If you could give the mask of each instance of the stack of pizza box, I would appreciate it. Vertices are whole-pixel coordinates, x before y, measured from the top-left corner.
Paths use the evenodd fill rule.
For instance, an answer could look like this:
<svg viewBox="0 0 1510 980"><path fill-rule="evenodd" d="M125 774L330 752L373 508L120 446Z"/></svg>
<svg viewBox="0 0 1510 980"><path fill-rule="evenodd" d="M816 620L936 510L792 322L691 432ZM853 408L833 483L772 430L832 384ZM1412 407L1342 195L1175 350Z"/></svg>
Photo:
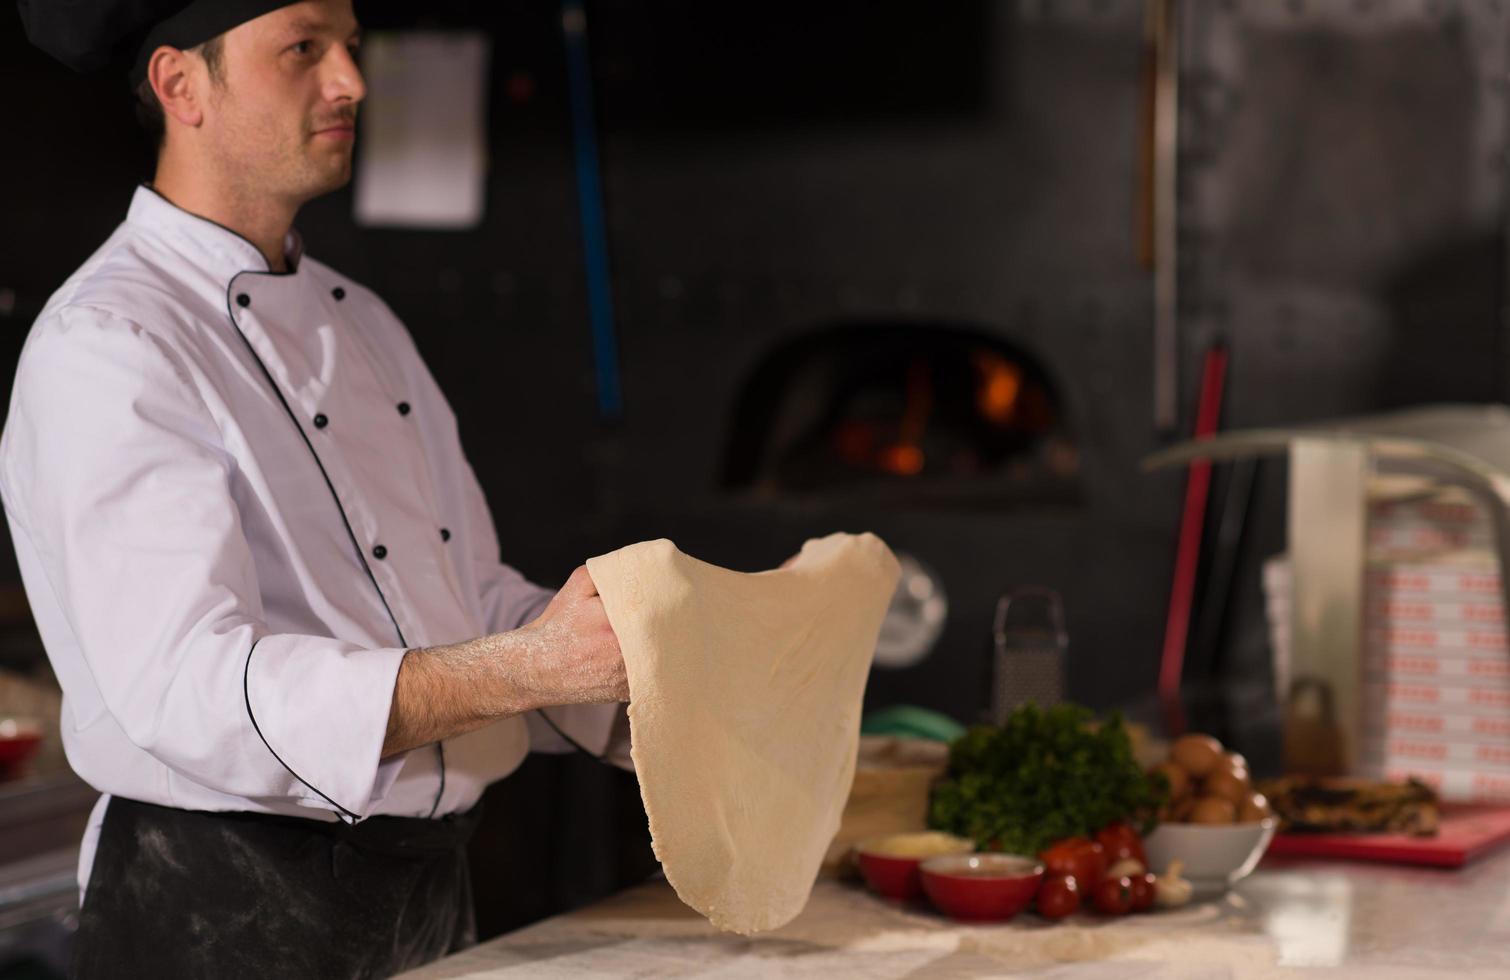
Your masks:
<svg viewBox="0 0 1510 980"><path fill-rule="evenodd" d="M1446 491L1427 499L1373 501L1369 508L1368 566L1365 570L1364 642L1360 657L1361 727L1359 746L1360 775L1397 780L1414 777L1434 786L1446 801L1510 802L1510 657L1499 565L1492 550L1492 529L1488 513L1464 495ZM1265 565L1264 586L1279 690L1288 687L1290 584L1289 566L1282 555Z"/></svg>

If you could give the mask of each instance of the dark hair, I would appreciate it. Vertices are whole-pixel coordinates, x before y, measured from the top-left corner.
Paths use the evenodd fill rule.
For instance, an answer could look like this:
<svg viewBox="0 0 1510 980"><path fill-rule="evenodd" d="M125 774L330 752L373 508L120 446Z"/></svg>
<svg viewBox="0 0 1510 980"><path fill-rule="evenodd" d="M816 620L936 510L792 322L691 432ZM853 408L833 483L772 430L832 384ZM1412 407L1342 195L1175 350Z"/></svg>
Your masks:
<svg viewBox="0 0 1510 980"><path fill-rule="evenodd" d="M135 89L135 108L138 121L156 147L162 148L166 136L166 122L163 108L151 84L150 78L145 78ZM204 60L214 83L219 84L223 82L223 33L189 50L199 54Z"/></svg>

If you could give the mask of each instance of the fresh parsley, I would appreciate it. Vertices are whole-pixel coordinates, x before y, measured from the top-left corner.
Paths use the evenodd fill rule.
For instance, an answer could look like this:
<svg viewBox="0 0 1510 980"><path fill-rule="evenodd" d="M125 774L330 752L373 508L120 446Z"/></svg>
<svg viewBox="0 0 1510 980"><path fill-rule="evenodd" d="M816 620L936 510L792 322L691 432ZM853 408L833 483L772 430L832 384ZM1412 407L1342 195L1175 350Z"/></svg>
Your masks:
<svg viewBox="0 0 1510 980"><path fill-rule="evenodd" d="M1128 820L1146 834L1165 795L1139 768L1122 718L1114 712L1098 722L1089 709L1068 703L1044 709L1030 702L1013 711L1002 727L974 726L951 744L948 772L932 791L929 826L974 840L981 848L1036 856L1050 843L1068 837L1091 834L1115 820Z"/></svg>

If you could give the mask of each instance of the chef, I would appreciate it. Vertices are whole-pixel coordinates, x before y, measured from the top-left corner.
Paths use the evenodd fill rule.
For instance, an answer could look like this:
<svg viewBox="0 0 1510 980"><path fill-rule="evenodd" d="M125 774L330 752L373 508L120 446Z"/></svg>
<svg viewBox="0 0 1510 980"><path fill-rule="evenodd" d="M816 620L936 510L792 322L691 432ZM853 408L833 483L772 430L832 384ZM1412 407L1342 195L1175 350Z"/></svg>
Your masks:
<svg viewBox="0 0 1510 980"><path fill-rule="evenodd" d="M463 947L474 935L464 849L484 787L514 770L530 748L622 750L626 668L586 569L553 595L503 563L490 512L458 439L457 422L404 327L375 293L308 256L292 224L301 204L347 183L363 80L355 59L361 35L349 0L19 0L31 41L80 71L125 66L161 145L153 181L136 189L123 223L45 305L22 351L0 449L0 492L36 623L64 692L61 732L72 768L102 793L81 848L77 977L381 977Z"/></svg>

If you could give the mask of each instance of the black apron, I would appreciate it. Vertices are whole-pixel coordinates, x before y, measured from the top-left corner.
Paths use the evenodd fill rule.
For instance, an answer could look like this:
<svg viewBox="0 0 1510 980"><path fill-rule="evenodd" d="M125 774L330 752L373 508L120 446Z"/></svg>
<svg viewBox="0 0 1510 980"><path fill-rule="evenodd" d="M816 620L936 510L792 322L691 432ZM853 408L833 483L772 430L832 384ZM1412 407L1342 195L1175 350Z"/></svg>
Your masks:
<svg viewBox="0 0 1510 980"><path fill-rule="evenodd" d="M325 979L386 977L474 944L476 930L465 850L481 810L434 819L374 817L353 825L260 814L186 811L112 797L107 807L75 937L72 976L79 978L316 978Z"/></svg>

